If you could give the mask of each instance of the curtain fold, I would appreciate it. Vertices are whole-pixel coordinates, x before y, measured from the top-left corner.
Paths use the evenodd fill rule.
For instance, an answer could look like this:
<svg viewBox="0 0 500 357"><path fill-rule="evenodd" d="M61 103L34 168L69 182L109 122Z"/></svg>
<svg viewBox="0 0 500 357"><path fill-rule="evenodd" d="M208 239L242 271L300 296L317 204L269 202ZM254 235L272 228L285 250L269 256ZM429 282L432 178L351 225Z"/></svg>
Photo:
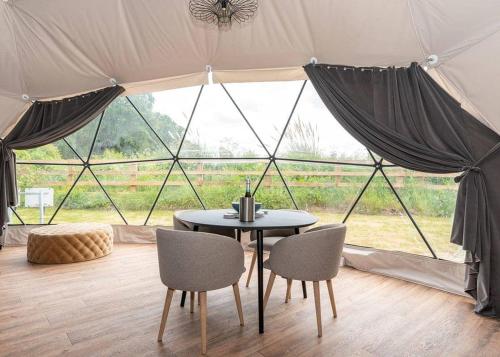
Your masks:
<svg viewBox="0 0 500 357"><path fill-rule="evenodd" d="M16 158L13 150L34 148L54 142L75 132L84 126L93 119L101 112L117 97L125 90L119 86L114 86L72 97L59 100L34 102L21 119L8 135L0 141L0 226L4 227L8 220L8 209L18 204L18 195L16 179Z"/></svg>
<svg viewBox="0 0 500 357"><path fill-rule="evenodd" d="M500 173L500 137L469 114L417 64L413 63L409 68L360 68L330 65L311 64L303 67L322 100L341 125L354 137L368 148L390 162L408 169L433 173L461 173L456 179L459 184L451 241L462 246L466 253L467 274L464 289L476 299L475 312L495 317L499 308L500 286L500 228L497 222L500 212L500 188L494 183Z"/></svg>

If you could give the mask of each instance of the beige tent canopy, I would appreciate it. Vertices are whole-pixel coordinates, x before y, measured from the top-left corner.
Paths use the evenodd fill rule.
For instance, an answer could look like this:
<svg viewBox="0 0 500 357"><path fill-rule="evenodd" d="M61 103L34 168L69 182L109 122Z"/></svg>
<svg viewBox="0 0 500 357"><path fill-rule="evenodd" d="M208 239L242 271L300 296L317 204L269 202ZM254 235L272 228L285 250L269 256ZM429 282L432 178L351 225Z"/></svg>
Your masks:
<svg viewBox="0 0 500 357"><path fill-rule="evenodd" d="M236 24L228 31L220 31L216 26L198 23L190 17L187 0L4 0L0 4L0 134L4 137L33 100L67 96L108 86L114 79L130 93L144 92L207 83L207 65L212 71L214 81L231 82L289 80L306 77L301 67L315 57L319 62L363 66L404 66L414 61L422 63L432 54L438 57L437 65L429 69L429 73L481 121L500 133L500 68L497 61L500 56L500 1L482 1L480 6L469 0L387 0L383 2L360 0L260 0L257 14L251 21L242 25Z"/></svg>

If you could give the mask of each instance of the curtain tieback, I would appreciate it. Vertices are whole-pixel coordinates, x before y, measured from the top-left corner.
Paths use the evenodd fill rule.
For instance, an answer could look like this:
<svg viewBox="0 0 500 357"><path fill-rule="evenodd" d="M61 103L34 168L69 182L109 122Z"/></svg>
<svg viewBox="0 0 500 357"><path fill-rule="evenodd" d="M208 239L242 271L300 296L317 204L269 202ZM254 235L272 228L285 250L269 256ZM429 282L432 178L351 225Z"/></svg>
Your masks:
<svg viewBox="0 0 500 357"><path fill-rule="evenodd" d="M477 173L481 172L481 168L474 165L473 166L469 166L462 168L462 172L463 171L460 175L455 177L454 180L457 184L458 183L466 176L471 172L473 172Z"/></svg>
<svg viewBox="0 0 500 357"><path fill-rule="evenodd" d="M478 166L485 160L499 149L500 149L500 142L495 145L484 155L477 161L471 165L463 167L462 170L463 172L458 176L454 178L454 182L458 183L471 172L480 173L482 169Z"/></svg>
<svg viewBox="0 0 500 357"><path fill-rule="evenodd" d="M3 139L0 139L0 157L3 162L6 162L10 161L11 157L10 152L9 154L9 149L7 146L7 145Z"/></svg>

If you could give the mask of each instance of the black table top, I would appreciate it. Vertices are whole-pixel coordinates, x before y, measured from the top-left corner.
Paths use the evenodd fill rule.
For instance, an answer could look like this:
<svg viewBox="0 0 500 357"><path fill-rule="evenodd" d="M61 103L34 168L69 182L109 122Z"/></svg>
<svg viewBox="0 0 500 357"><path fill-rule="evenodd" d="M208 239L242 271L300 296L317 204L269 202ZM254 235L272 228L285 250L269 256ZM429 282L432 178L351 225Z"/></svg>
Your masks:
<svg viewBox="0 0 500 357"><path fill-rule="evenodd" d="M262 212L267 212L262 217L256 218L254 222L242 222L237 218L224 218L225 213L231 212L231 209L218 209L214 210L195 210L179 211L174 214L177 218L185 222L190 223L196 226L228 228L247 230L282 229L283 228L297 228L309 226L315 224L319 219L305 211L291 210L265 210Z"/></svg>

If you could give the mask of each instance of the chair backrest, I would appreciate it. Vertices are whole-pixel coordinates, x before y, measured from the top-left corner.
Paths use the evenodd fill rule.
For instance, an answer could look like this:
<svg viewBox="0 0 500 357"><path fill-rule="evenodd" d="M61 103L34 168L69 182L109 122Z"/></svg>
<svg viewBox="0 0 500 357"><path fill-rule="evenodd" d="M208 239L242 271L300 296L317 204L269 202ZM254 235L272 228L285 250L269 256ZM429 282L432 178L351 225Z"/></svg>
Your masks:
<svg viewBox="0 0 500 357"><path fill-rule="evenodd" d="M314 227L307 230L304 232L312 232L327 229L332 228L336 228L341 226L345 226L345 224L341 223L331 223L333 224L328 224Z"/></svg>
<svg viewBox="0 0 500 357"><path fill-rule="evenodd" d="M244 271L244 253L240 243L233 239L223 236L207 233L158 229L156 234L160 275L163 283L170 288L178 290L191 291L207 291L222 288L236 283Z"/></svg>
<svg viewBox="0 0 500 357"><path fill-rule="evenodd" d="M283 229L272 229L264 230L263 233L263 237L288 237L295 234L295 228L287 228ZM257 235L256 231L251 231L250 234L250 240L253 241L257 239ZM301 233L305 231L305 228L300 228L299 231Z"/></svg>
<svg viewBox="0 0 500 357"><path fill-rule="evenodd" d="M226 228L206 227L200 227L198 231L200 232L211 233L225 236L233 238L236 238L235 229ZM193 225L189 223L183 221L176 217L176 215L174 212L173 219L173 226L174 230L185 231L193 231Z"/></svg>
<svg viewBox="0 0 500 357"><path fill-rule="evenodd" d="M297 280L312 281L321 281L330 279L336 276L338 272L346 232L346 228L345 224L337 224L320 227L316 227L304 233L285 238L277 242L271 249L269 262L272 271L281 276Z"/></svg>

